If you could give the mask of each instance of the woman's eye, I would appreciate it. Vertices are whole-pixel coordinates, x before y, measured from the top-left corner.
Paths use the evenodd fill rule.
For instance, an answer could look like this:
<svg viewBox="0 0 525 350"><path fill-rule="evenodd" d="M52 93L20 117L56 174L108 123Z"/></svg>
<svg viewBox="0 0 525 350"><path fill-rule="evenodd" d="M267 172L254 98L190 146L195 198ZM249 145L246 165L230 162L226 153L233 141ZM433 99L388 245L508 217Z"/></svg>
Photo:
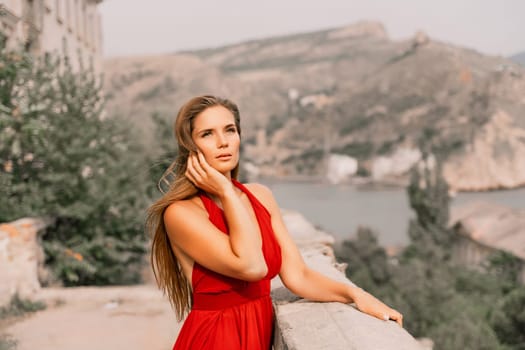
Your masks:
<svg viewBox="0 0 525 350"><path fill-rule="evenodd" d="M204 137L211 135L211 132L207 131L203 133L202 132L201 136Z"/></svg>
<svg viewBox="0 0 525 350"><path fill-rule="evenodd" d="M236 129L234 128L230 128L226 130L231 133L232 132L236 132Z"/></svg>

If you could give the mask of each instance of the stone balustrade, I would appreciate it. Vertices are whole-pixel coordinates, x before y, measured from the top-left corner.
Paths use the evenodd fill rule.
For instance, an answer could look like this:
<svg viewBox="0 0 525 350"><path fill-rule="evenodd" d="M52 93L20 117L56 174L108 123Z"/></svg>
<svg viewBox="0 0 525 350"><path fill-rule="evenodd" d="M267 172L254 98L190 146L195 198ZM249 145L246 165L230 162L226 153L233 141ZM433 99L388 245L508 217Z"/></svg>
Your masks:
<svg viewBox="0 0 525 350"><path fill-rule="evenodd" d="M340 303L328 303L312 302L296 297L284 287L277 278L272 285L272 294L276 316L276 324L274 344L274 350L350 350L354 349L359 350L420 350L425 348L405 330L393 321L386 322L367 315L359 311L353 306ZM334 240L332 236L317 230L298 213L285 211L283 215L287 228L297 244L307 265L328 276L344 283L353 284L344 275L344 265L336 263L332 247Z"/></svg>

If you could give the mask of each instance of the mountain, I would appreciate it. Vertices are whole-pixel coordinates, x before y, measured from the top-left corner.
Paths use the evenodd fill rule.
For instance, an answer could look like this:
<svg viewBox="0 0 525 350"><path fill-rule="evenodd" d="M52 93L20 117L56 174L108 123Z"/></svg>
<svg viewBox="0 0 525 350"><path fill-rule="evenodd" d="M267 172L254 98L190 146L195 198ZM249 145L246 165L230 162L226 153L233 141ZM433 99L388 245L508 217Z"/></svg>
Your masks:
<svg viewBox="0 0 525 350"><path fill-rule="evenodd" d="M525 51L520 53L519 53L512 56L509 58L513 61L516 62L525 66Z"/></svg>
<svg viewBox="0 0 525 350"><path fill-rule="evenodd" d="M475 51L435 41L419 31L409 40L391 41L381 23L361 22L346 27L252 41L216 48L160 56L111 59L105 62L106 86L108 93L108 112L131 119L144 131L145 139L151 139L149 115L156 110L172 120L181 103L195 94L212 93L231 98L239 104L242 118L245 159L264 176L325 176L330 154L342 154L358 160L358 174L368 175L378 180L396 180L406 183L408 166L421 153L424 141L431 137L439 142L441 152L447 156L443 172L453 190L480 190L517 187L525 184L525 99L525 69L504 58L485 56Z"/></svg>

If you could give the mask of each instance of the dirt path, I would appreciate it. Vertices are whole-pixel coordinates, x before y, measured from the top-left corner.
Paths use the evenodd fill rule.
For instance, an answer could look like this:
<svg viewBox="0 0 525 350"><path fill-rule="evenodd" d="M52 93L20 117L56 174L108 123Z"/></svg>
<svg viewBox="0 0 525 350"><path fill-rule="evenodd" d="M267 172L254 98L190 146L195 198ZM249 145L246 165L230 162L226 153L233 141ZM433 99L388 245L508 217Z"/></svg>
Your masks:
<svg viewBox="0 0 525 350"><path fill-rule="evenodd" d="M99 287L43 289L38 298L45 301L48 306L46 310L40 311L26 318L19 320L3 329L0 332L10 334L18 343L17 350L111 350L119 349L132 350L164 350L171 349L180 327L168 302L152 284L128 287Z"/></svg>

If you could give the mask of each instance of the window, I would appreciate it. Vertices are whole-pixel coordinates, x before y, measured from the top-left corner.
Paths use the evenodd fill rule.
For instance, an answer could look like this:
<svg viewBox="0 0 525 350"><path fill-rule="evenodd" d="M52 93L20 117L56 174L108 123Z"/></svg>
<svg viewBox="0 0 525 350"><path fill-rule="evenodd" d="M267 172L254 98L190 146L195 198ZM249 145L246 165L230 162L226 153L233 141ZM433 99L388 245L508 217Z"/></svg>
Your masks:
<svg viewBox="0 0 525 350"><path fill-rule="evenodd" d="M90 12L87 16L87 30L85 36L86 34L86 40L89 46L93 47L94 46L93 27L94 26L93 21L93 16Z"/></svg>
<svg viewBox="0 0 525 350"><path fill-rule="evenodd" d="M73 5L74 19L75 23L74 28L76 32L78 37L80 37L80 30L81 26L80 19L81 19L80 14L80 5L78 0L73 0Z"/></svg>
<svg viewBox="0 0 525 350"><path fill-rule="evenodd" d="M62 0L55 0L55 4L56 18L59 23L63 23L63 17Z"/></svg>
<svg viewBox="0 0 525 350"><path fill-rule="evenodd" d="M71 0L65 0L65 18L67 25L69 31L72 31L72 25L71 6Z"/></svg>
<svg viewBox="0 0 525 350"><path fill-rule="evenodd" d="M10 46L8 45L9 41L9 38L13 38L14 37L13 32L14 34L14 26L13 26L6 22L2 22L3 18L4 17L0 17L0 31L3 35L4 36L0 36L0 40L2 40L1 44L3 45Z"/></svg>
<svg viewBox="0 0 525 350"><path fill-rule="evenodd" d="M64 35L62 38L62 53L63 57L67 57L68 55L68 44L67 39Z"/></svg>
<svg viewBox="0 0 525 350"><path fill-rule="evenodd" d="M42 30L43 25L44 21L45 10L44 7L44 1L42 0L38 0L34 1L30 1L30 3L33 3L32 7L33 15L33 22L36 27L38 30Z"/></svg>
<svg viewBox="0 0 525 350"><path fill-rule="evenodd" d="M88 34L87 27L88 25L87 20L88 16L87 11L86 0L82 1L82 19L83 25L82 34L86 43L88 42Z"/></svg>

